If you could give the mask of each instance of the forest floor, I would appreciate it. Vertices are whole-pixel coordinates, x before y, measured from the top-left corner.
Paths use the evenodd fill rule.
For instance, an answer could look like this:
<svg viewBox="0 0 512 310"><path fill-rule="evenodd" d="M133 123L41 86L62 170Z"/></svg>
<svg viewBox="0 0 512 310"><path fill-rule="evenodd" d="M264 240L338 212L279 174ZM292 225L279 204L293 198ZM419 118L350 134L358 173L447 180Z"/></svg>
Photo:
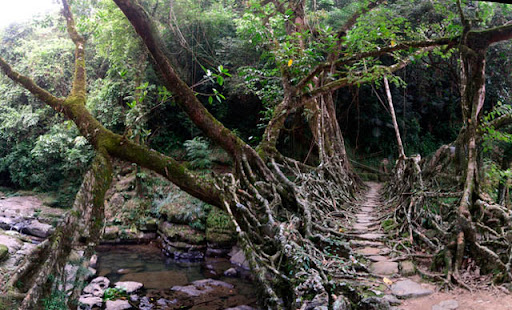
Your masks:
<svg viewBox="0 0 512 310"><path fill-rule="evenodd" d="M497 310L512 310L512 296L503 288L491 286L483 281L476 285L472 285L475 289L471 292L465 289L459 288L446 291L441 290L441 286L424 280L414 273L414 266L411 262L405 261L394 255L393 251L388 246L388 238L381 225L381 218L386 212L383 198L381 195L382 183L367 182L368 190L360 201L360 208L356 216L356 222L352 228L351 234L354 239L350 242L357 252L365 256L370 263L368 268L377 278L369 281L369 285L382 288L384 282L386 289L382 293L399 297L401 302L396 309L405 310L447 310L451 309L472 310L482 309ZM401 282L407 283L411 286L417 285L416 295L409 298L401 297L396 285ZM444 301L446 307L440 307ZM457 305L457 307L451 306L447 304ZM409 280L415 283L404 282Z"/></svg>

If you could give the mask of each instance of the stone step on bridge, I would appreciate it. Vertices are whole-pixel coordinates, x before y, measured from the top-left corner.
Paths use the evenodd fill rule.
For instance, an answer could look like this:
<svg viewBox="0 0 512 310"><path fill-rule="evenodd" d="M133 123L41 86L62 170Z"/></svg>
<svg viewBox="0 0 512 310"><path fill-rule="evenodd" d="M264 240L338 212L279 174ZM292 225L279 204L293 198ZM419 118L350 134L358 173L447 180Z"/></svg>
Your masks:
<svg viewBox="0 0 512 310"><path fill-rule="evenodd" d="M402 260L395 256L392 250L387 244L388 236L382 228L380 220L385 211L383 208L383 199L380 192L383 186L382 183L367 182L368 190L360 200L358 212L356 214L356 219L348 233L351 238L350 244L354 251L359 254L367 261L369 270L373 276L368 279L367 284L375 295L384 299L392 306L399 306L404 299L416 298L429 295L433 293L435 287L430 284L421 282L419 277L415 275L415 268L412 261Z"/></svg>

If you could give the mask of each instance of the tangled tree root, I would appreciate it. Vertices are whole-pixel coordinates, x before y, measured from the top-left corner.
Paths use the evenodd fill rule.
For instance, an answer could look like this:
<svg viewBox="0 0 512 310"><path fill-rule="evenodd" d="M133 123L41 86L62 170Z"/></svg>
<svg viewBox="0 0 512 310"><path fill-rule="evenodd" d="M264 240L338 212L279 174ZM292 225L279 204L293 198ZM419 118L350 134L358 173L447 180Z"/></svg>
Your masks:
<svg viewBox="0 0 512 310"><path fill-rule="evenodd" d="M318 306L349 305L358 303L362 297L352 287L352 283L369 274L361 264L351 259L351 250L347 242L349 237L343 231L356 212L351 205L359 183L347 174L341 160L331 160L320 169L306 168L291 160L281 161L269 160L270 169L253 164L246 158L242 158L236 169L239 177L229 174L216 178L217 187L224 192L224 207L229 213L239 235L239 239L257 281L260 285L265 304L270 309L312 309ZM95 170L87 174L75 204L75 208L68 215L55 237L40 246L40 257L30 257L9 284L12 289L20 279L28 285L16 290L24 298L20 309L32 309L51 286L47 281L51 273L58 279L65 277L64 267L73 247L78 243L80 236L89 236L87 244L93 246L98 240L91 237L99 236L97 224L103 221L103 195L109 185L110 168L100 158ZM72 294L71 300L78 297L79 289ZM84 223L89 233L79 228ZM70 242L58 242L65 239Z"/></svg>
<svg viewBox="0 0 512 310"><path fill-rule="evenodd" d="M457 174L454 165L454 146L443 146L429 159L407 158L402 165L395 169L395 176L385 189L390 203L393 207L388 217L398 224L395 235L407 235L393 250L417 259L415 254L422 251L431 254L432 270L445 270L443 274L418 268L418 272L431 279L441 281L448 287L455 285L471 289L460 274L461 270L488 273L497 270L501 272L493 279L500 282L512 280L511 266L512 258L512 230L510 218L512 214L510 210L493 202L485 193L477 192L472 195L470 214L463 215L458 211L464 188L462 178L449 177Z"/></svg>
<svg viewBox="0 0 512 310"><path fill-rule="evenodd" d="M357 277L359 266L350 259L351 250L343 231L354 212L348 202L352 201L358 185L357 181L349 178L340 161L333 160L319 169L305 168L290 160L278 163L272 158L269 166L276 181L252 182L257 176L248 163L238 165L242 177L237 181L234 176L229 175L217 180L217 185L227 193L224 204L236 227L250 265L267 298L266 303L269 309L311 309L320 305L331 307L335 301L348 304L357 302L357 293L348 298L341 283Z"/></svg>

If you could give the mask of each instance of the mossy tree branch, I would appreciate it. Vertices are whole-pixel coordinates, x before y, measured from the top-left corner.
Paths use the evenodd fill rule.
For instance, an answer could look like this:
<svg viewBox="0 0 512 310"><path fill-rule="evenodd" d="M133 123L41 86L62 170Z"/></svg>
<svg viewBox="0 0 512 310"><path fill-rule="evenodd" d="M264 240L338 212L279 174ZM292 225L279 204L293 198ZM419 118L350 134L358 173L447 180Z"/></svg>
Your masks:
<svg viewBox="0 0 512 310"><path fill-rule="evenodd" d="M67 0L62 0L63 9L62 12L66 20L67 26L67 31L70 37L75 45L75 68L71 92L69 96L72 97L79 97L85 101L86 93L86 77L85 54L85 39L77 32L75 22Z"/></svg>
<svg viewBox="0 0 512 310"><path fill-rule="evenodd" d="M73 90L67 98L57 98L39 86L28 77L17 72L0 57L0 69L12 80L31 92L36 97L50 106L56 111L62 113L76 124L80 132L93 146L96 150L103 149L110 155L142 166L151 169L167 178L189 194L211 204L221 207L220 193L214 186L212 180L201 178L201 179L172 158L161 154L146 147L137 144L120 135L114 133L104 127L99 121L95 119L85 106L86 99L85 94L86 83L85 76L85 59L76 59L75 64L80 69L75 69L75 74L73 82ZM71 15L67 19L70 36L77 42L76 51L77 55L82 55L81 38L77 37L71 13L68 6L63 12ZM63 1L64 7L66 8L67 1Z"/></svg>
<svg viewBox="0 0 512 310"><path fill-rule="evenodd" d="M172 92L175 99L179 106L183 109L198 128L207 136L229 153L233 157L241 153L246 144L214 118L197 98L192 90L176 73L167 54L165 46L161 39L151 18L137 1L129 0L113 0L123 12L139 35L151 55L155 61L156 66L162 77L162 81L168 90Z"/></svg>

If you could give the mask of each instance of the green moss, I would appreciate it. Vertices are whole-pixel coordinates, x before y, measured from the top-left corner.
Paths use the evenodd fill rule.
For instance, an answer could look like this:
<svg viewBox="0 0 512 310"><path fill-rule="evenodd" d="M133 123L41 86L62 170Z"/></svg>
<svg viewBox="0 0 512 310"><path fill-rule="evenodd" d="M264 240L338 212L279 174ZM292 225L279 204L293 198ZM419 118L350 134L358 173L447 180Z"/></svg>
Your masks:
<svg viewBox="0 0 512 310"><path fill-rule="evenodd" d="M220 230L229 232L233 233L235 232L235 228L233 223L228 214L222 210L221 210L217 208L212 208L211 212L209 213L206 221L206 225L207 229Z"/></svg>
<svg viewBox="0 0 512 310"><path fill-rule="evenodd" d="M155 209L157 209L159 214L166 218L170 222L180 224L188 224L200 222L204 224L206 222L206 218L211 207L208 205L180 190L177 187L176 190L169 192L165 198L161 200L156 200L154 203ZM194 228L201 228L197 226ZM204 226L203 228L200 230L204 230Z"/></svg>
<svg viewBox="0 0 512 310"><path fill-rule="evenodd" d="M385 231L387 232L397 227L399 225L395 223L393 219L387 219L383 221L382 222L382 226L384 230Z"/></svg>
<svg viewBox="0 0 512 310"><path fill-rule="evenodd" d="M208 229L206 233L206 239L208 243L213 243L219 246L228 246L233 245L236 243L237 239L236 240L236 235L231 232L219 231Z"/></svg>
<svg viewBox="0 0 512 310"><path fill-rule="evenodd" d="M9 254L7 246L6 246L2 244L0 244L0 261L2 261L8 258Z"/></svg>
<svg viewBox="0 0 512 310"><path fill-rule="evenodd" d="M213 243L219 246L227 246L235 244L237 240L237 236L234 225L228 214L224 211L217 208L212 208L211 212L208 215L206 222L206 239L209 243Z"/></svg>
<svg viewBox="0 0 512 310"><path fill-rule="evenodd" d="M164 223L160 228L161 233L165 235L170 241L180 241L191 244L200 244L205 242L205 235L201 232L194 229L187 225L176 225L168 223Z"/></svg>

